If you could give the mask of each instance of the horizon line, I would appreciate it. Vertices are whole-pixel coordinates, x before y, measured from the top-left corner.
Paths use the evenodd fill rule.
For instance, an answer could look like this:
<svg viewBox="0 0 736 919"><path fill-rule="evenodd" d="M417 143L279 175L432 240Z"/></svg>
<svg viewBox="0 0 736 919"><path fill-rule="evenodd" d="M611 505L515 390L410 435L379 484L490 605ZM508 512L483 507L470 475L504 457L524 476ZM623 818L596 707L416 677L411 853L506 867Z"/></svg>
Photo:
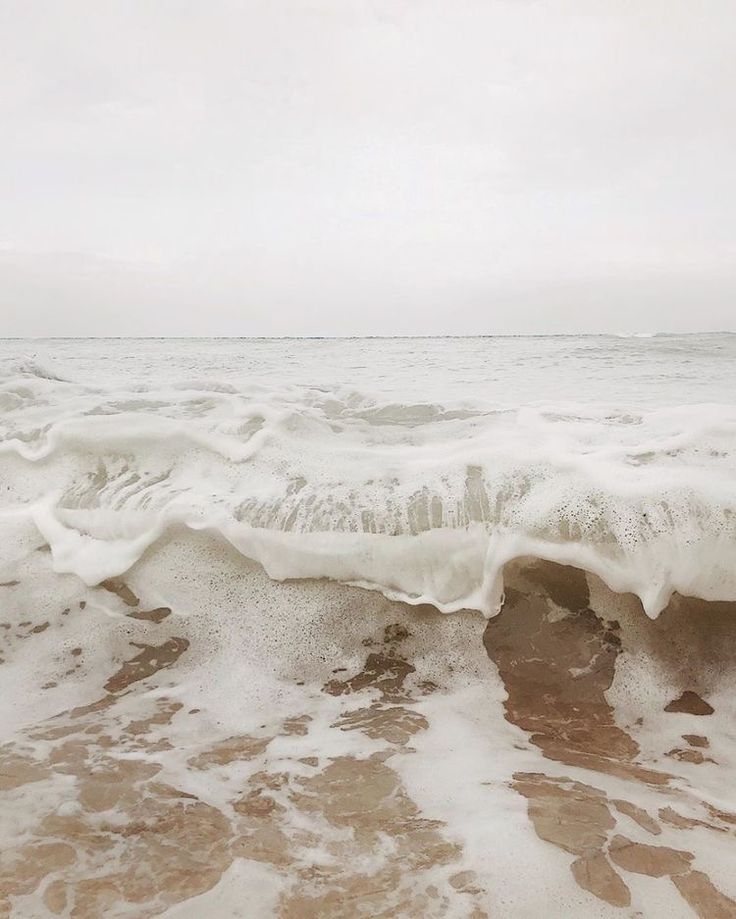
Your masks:
<svg viewBox="0 0 736 919"><path fill-rule="evenodd" d="M712 330L635 332L512 332L461 334L395 334L317 335L119 335L83 335L71 336L53 335L49 336L35 335L0 336L0 341L92 341L137 340L260 340L268 341L289 340L392 340L461 339L580 337L651 338L670 336L721 335L735 335L736 329L716 329Z"/></svg>

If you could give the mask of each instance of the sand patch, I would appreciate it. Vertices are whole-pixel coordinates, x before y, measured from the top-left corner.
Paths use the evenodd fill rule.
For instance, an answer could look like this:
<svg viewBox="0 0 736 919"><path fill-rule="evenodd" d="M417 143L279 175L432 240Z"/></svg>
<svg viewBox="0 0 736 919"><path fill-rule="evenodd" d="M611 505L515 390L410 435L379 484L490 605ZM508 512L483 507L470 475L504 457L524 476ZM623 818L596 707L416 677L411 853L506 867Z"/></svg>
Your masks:
<svg viewBox="0 0 736 919"><path fill-rule="evenodd" d="M708 917L708 909L730 909L736 916L736 904L718 890L705 872L692 870L692 852L631 840L618 829L617 813L629 818L650 836L660 836L663 826L637 802L637 783L648 787L646 794L666 795L669 800L658 809L658 817L666 826L685 831L700 827L726 833L708 800L698 802L707 819L683 816L670 805L679 795L693 803L692 797L668 787L674 775L639 761L640 749L633 737L616 724L615 713L605 694L614 678L616 659L622 648L622 629L617 622L604 619L587 606L586 578L582 571L536 562L518 566L509 576L505 607L487 626L483 641L506 686L508 697L504 704L507 719L530 733L530 739L549 760L585 769L599 778L604 787L540 773L516 773L511 786L527 799L529 816L539 837L577 857L570 867L577 885L614 906L626 906L631 896L622 871L654 877L689 878L674 885L699 916ZM703 735L685 735L689 749L675 748L662 754L682 763L714 762L699 750L709 744ZM685 691L665 710L698 715L712 714L713 708L694 691ZM609 796L604 788L610 777L632 783L631 799Z"/></svg>
<svg viewBox="0 0 736 919"><path fill-rule="evenodd" d="M665 711L671 713L685 713L700 716L704 716L713 714L714 710L712 706L703 699L697 693L690 691L684 691L678 698L673 700L665 706Z"/></svg>
<svg viewBox="0 0 736 919"><path fill-rule="evenodd" d="M107 692L116 693L128 688L133 683L146 679L161 670L169 667L176 662L189 646L189 640L179 637L173 637L159 645L150 645L132 642L132 646L141 649L139 654L124 663L118 671L109 678L104 687Z"/></svg>

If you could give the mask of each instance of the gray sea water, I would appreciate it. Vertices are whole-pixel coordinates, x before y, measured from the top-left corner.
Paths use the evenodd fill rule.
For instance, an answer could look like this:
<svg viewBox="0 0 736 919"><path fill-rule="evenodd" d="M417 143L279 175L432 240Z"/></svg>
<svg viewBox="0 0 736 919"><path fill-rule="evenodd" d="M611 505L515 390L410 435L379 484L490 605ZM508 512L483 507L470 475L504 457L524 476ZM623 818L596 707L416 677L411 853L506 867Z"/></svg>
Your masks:
<svg viewBox="0 0 736 919"><path fill-rule="evenodd" d="M538 401L596 403L644 406L671 406L704 402L732 403L736 396L736 333L717 333L682 335L622 336L604 335L502 336L459 338L248 339L0 339L0 361L5 364L29 357L45 366L53 364L59 376L81 382L124 386L205 379L232 383L352 388L362 393L405 403L429 401L441 404L458 401L508 406Z"/></svg>
<svg viewBox="0 0 736 919"><path fill-rule="evenodd" d="M424 598L447 612L468 606L492 613L498 600L503 566L523 554L576 565L599 575L615 590L636 592L651 616L663 609L673 591L712 600L736 597L736 334L694 335L351 339L171 339L7 340L0 343L0 471L5 488L0 503L4 522L31 519L52 548L57 569L73 572L91 584L126 571L163 533L180 526L217 531L276 578L325 577L374 587L413 602Z"/></svg>

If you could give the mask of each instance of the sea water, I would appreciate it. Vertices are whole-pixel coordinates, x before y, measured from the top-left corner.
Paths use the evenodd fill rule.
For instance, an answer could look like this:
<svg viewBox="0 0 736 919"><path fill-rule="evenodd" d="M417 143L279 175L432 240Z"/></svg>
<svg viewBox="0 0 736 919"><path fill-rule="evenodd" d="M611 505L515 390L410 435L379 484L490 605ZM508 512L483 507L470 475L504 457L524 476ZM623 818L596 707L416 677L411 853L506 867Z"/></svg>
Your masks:
<svg viewBox="0 0 736 919"><path fill-rule="evenodd" d="M558 336L401 339L14 340L2 342L0 461L5 483L0 514L31 516L51 547L57 570L75 573L91 584L125 571L166 529L176 525L217 530L276 578L321 576L371 587L410 602L430 602L446 612L471 607L492 615L501 598L503 565L527 554L577 565L602 577L614 590L638 593L649 616L658 614L673 592L721 600L736 598L736 402L736 334L683 336Z"/></svg>
<svg viewBox="0 0 736 919"><path fill-rule="evenodd" d="M218 919L572 917L729 917L734 915L736 623L736 335L556 336L428 339L4 340L0 346L0 914L15 917Z"/></svg>

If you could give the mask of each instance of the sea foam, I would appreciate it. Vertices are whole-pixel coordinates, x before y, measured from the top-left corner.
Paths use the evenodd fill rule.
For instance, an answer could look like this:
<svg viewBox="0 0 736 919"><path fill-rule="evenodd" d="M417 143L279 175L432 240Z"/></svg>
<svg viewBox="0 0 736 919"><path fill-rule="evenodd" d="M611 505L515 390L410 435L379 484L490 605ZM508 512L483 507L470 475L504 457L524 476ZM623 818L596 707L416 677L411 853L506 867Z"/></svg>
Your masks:
<svg viewBox="0 0 736 919"><path fill-rule="evenodd" d="M649 616L657 616L674 592L715 600L736 599L736 407L714 403L660 408L639 408L560 402L496 407L481 400L443 404L380 398L345 387L205 380L105 385L64 381L64 370L28 360L7 370L0 384L0 459L3 517L30 517L51 548L56 571L74 573L91 585L127 570L165 531L177 527L217 531L276 579L323 577L380 590L390 598L432 604L447 613L468 607L493 616L503 597L503 567L517 557L532 556L585 568L618 592L636 592Z"/></svg>

